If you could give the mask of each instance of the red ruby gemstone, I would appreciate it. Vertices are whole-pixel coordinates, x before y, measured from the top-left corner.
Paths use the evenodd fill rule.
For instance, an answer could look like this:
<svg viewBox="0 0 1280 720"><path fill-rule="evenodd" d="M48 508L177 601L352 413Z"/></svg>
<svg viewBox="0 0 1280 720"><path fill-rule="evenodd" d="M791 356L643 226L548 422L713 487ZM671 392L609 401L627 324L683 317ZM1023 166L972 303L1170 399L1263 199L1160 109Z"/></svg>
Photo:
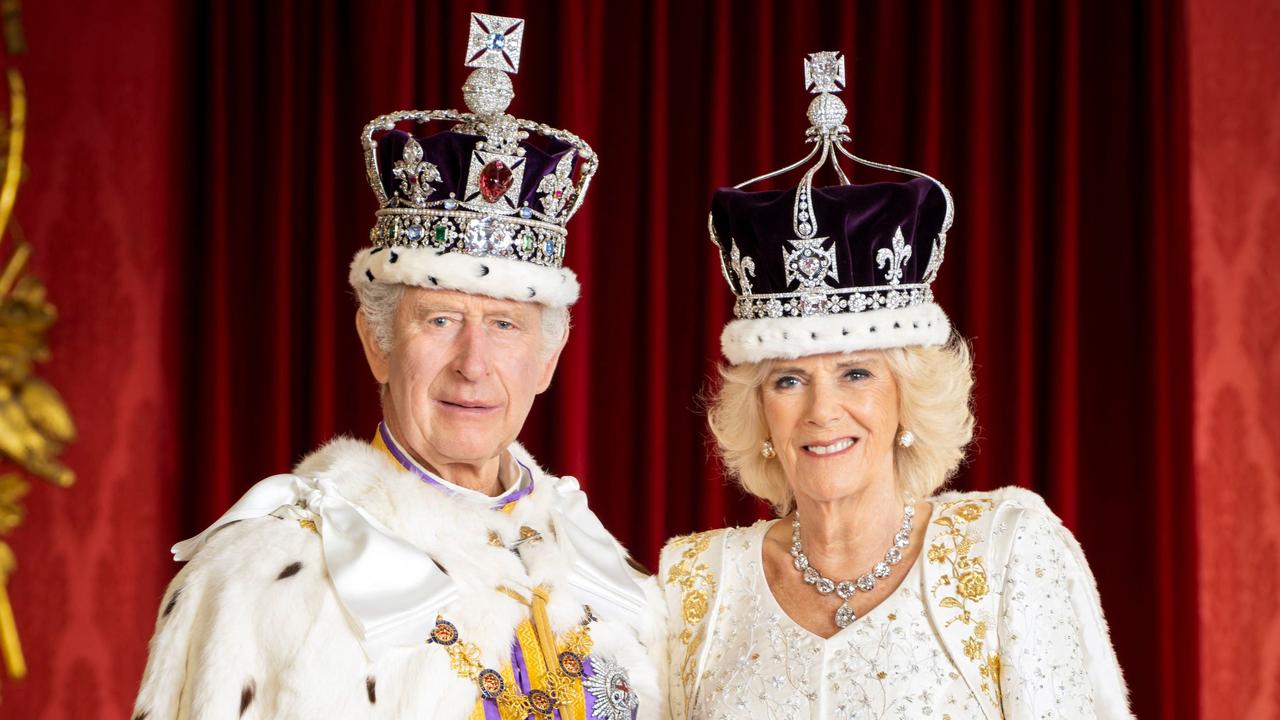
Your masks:
<svg viewBox="0 0 1280 720"><path fill-rule="evenodd" d="M511 187L513 180L512 171L500 160L492 160L482 168L479 178L479 188L482 196L488 203L494 203L504 195Z"/></svg>

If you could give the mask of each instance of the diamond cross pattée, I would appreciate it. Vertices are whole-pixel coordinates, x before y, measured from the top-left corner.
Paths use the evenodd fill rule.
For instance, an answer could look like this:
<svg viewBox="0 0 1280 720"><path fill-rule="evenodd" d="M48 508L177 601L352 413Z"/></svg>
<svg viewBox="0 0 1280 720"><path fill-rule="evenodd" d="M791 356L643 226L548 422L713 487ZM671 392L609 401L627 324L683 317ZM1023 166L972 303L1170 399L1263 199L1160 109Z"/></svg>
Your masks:
<svg viewBox="0 0 1280 720"><path fill-rule="evenodd" d="M785 280L788 285L798 280L802 289L818 289L824 287L827 279L838 281L839 277L836 267L835 247L823 248L827 238L819 237L808 239L794 239L789 242L795 249L790 251L784 250L784 264Z"/></svg>
<svg viewBox="0 0 1280 720"><path fill-rule="evenodd" d="M843 53L836 51L825 51L809 54L805 60L805 81L806 89L812 93L829 93L838 92L845 87L845 67Z"/></svg>
<svg viewBox="0 0 1280 720"><path fill-rule="evenodd" d="M523 19L476 13L472 13L466 58L466 66L474 68L492 68L510 73L518 72L524 25Z"/></svg>

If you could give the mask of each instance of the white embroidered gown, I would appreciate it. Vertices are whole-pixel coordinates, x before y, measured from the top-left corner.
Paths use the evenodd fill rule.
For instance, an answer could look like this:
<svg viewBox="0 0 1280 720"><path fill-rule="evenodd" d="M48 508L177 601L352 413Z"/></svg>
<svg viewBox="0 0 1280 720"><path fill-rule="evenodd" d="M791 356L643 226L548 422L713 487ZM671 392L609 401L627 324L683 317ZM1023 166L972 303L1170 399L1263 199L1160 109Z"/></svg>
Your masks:
<svg viewBox="0 0 1280 720"><path fill-rule="evenodd" d="M1107 637L1090 575L1069 534L1036 496L1021 491L1013 508L991 493L937 497L922 549L913 566L894 568L906 577L894 593L846 628L825 640L800 627L780 608L768 586L761 559L763 539L774 520L677 539L664 550L660 576L670 605L670 695L672 716L714 720L725 718L848 718L1130 718L1123 682Z"/></svg>

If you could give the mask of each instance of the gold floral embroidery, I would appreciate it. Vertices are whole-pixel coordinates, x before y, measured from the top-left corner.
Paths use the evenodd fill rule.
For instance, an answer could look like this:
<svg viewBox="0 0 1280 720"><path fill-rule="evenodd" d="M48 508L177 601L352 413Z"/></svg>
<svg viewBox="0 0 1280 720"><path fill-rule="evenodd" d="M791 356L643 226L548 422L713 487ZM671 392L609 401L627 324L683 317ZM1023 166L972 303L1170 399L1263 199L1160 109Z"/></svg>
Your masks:
<svg viewBox="0 0 1280 720"><path fill-rule="evenodd" d="M680 559L669 568L665 583L681 587L681 613L684 625L678 637L681 643L686 647L681 670L681 680L686 693L692 689L695 661L704 637L695 634L696 625L707 615L711 600L716 590L716 581L706 563L697 562L699 556L710 547L714 530L678 538L672 542L672 548L683 548Z"/></svg>
<svg viewBox="0 0 1280 720"><path fill-rule="evenodd" d="M987 580L985 571L977 571L968 571L961 574L957 580L957 587L956 592L962 597L976 602L986 595L988 591Z"/></svg>
<svg viewBox="0 0 1280 720"><path fill-rule="evenodd" d="M951 553L951 548L950 548L941 543L937 543L929 547L927 556L929 561L935 563L944 563Z"/></svg>
<svg viewBox="0 0 1280 720"><path fill-rule="evenodd" d="M950 570L941 575L931 590L940 607L959 611L945 623L948 627L957 622L971 627L970 636L961 643L964 657L977 663L982 690L997 707L1001 706L1001 691L999 683L1000 660L997 654L989 652L987 646L987 621L977 615L978 605L990 592L988 573L982 557L971 555L978 541L967 531L966 526L980 519L986 511L994 508L994 502L988 499L962 501L944 504L932 524L945 528L938 541L928 549L928 559L934 563L947 565Z"/></svg>
<svg viewBox="0 0 1280 720"><path fill-rule="evenodd" d="M1000 674L1001 664L999 656L994 653L987 655L987 660L979 669L980 675L987 679L990 684L984 683L982 687L990 693L990 686L994 686L994 698L998 703L1001 697L1000 684Z"/></svg>

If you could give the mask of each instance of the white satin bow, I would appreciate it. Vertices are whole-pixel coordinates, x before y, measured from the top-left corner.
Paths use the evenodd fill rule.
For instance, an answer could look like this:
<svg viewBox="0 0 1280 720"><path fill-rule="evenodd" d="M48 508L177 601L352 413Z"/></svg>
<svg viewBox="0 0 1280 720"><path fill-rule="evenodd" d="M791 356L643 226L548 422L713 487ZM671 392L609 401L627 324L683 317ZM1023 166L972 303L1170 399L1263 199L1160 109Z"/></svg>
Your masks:
<svg viewBox="0 0 1280 720"><path fill-rule="evenodd" d="M457 584L423 551L400 538L364 510L348 501L330 480L283 474L261 480L205 531L172 547L175 560L189 561L216 530L232 522L269 515L284 507L297 506L313 513L321 537L324 559L337 594L371 661L392 646L416 645L428 637L439 612L459 595ZM623 622L639 633L648 634L645 594L627 565L619 545L590 510L576 480L568 477L556 481L557 501L553 509L559 539L570 554L572 562L568 583L602 618ZM552 479L538 477L536 483Z"/></svg>
<svg viewBox="0 0 1280 720"><path fill-rule="evenodd" d="M627 564L622 548L588 507L586 495L573 477L561 477L557 485L559 500L555 512L564 520L556 525L563 544L570 547L574 556L568 582L602 618L624 622L637 632L646 633L646 597Z"/></svg>
<svg viewBox="0 0 1280 720"><path fill-rule="evenodd" d="M371 661L391 646L416 644L428 637L439 611L458 596L457 584L424 552L398 537L370 515L344 498L331 481L283 474L260 480L214 524L198 535L173 546L174 560L189 561L215 531L230 522L266 516L285 506L301 506L316 515L325 562L338 596Z"/></svg>

